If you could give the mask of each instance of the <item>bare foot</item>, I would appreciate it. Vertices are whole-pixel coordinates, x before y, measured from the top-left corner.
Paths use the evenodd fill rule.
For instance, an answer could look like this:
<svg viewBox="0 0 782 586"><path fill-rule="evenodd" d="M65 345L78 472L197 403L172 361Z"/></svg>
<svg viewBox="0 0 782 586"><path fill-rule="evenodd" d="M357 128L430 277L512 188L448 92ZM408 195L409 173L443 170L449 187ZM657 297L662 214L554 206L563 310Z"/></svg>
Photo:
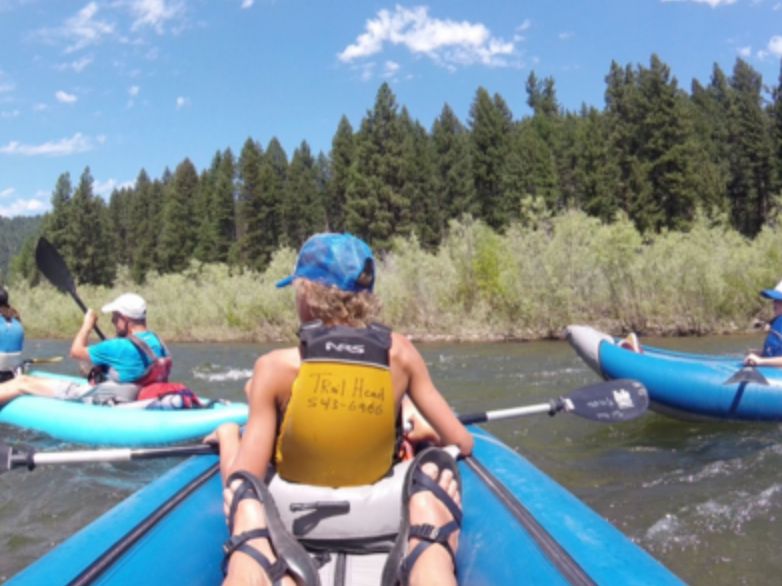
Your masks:
<svg viewBox="0 0 782 586"><path fill-rule="evenodd" d="M411 585L456 585L455 573L452 558L444 546L435 543L427 548L412 567L409 581ZM430 490L415 493L410 500L410 522L411 526L427 524L440 528L453 520L451 512ZM436 464L430 462L421 466L421 471L437 482L461 509L461 497L458 484L451 470L445 469L440 472ZM458 528L447 538L453 552L457 550L459 535ZM412 537L407 545L409 554L420 540Z"/></svg>
<svg viewBox="0 0 782 586"><path fill-rule="evenodd" d="M224 585L271 585L271 580L261 565L249 555L237 549L231 556L228 565ZM246 498L239 502L234 520L233 536L249 531L267 527L266 517L263 505L257 500L253 498ZM269 563L273 564L277 558L268 538L257 538L246 541L246 545L254 548L268 559ZM281 582L286 585L294 585L295 583L292 578L285 576ZM233 483L236 489L240 481L238 480Z"/></svg>

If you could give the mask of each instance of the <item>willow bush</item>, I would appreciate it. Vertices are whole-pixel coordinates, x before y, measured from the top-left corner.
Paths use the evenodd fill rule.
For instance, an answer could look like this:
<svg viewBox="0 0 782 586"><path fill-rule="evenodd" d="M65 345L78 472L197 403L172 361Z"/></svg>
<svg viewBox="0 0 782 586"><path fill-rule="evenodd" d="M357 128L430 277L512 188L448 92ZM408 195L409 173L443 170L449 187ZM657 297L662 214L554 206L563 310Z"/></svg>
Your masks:
<svg viewBox="0 0 782 586"><path fill-rule="evenodd" d="M569 323L589 323L616 334L632 330L642 334L704 334L750 330L757 318L768 317L768 303L759 297L758 290L774 285L782 276L782 229L771 224L751 241L732 230L699 218L688 232L668 232L651 237L640 234L626 216L607 224L574 210L555 217L526 215L524 224L513 225L500 235L481 222L468 217L451 222L446 238L437 250L427 250L414 238L395 238L390 251L378 258L377 292L384 302L381 320L416 338L473 340L559 338ZM277 252L265 272L241 271L222 264L192 264L182 274L151 274L143 286L134 285L125 269L113 287L79 287L79 294L89 306L97 308L123 291L135 290L148 300L151 326L167 340L198 341L292 341L297 326L292 289L277 290L273 284L292 270L297 253L285 247ZM30 337L71 337L79 327L81 315L73 300L46 285L11 290L11 301L20 311ZM104 317L99 324L111 334L111 324Z"/></svg>

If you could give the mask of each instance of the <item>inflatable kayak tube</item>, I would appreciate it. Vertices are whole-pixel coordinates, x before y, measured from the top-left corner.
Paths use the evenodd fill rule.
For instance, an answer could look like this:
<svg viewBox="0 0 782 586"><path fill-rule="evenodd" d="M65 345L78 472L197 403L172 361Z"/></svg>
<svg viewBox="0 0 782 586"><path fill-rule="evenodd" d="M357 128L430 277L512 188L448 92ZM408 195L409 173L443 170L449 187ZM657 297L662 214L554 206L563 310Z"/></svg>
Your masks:
<svg viewBox="0 0 782 586"><path fill-rule="evenodd" d="M246 423L248 409L246 403L232 403L214 402L204 408L162 410L128 406L116 407L87 404L79 402L31 396L20 396L0 407L0 423L40 432L63 441L92 445L144 446L178 442L204 437L224 422ZM78 378L34 372L35 376L49 376L83 382Z"/></svg>
<svg viewBox="0 0 782 586"><path fill-rule="evenodd" d="M584 585L607 584L666 586L684 582L599 515L485 430L471 428L476 438L474 456L459 462L463 485L464 519L457 559L459 583L475 586L509 584ZM222 544L228 537L222 509L221 484L215 456L192 457L113 508L11 579L7 584L17 586L45 584L165 584L212 585L221 583Z"/></svg>
<svg viewBox="0 0 782 586"><path fill-rule="evenodd" d="M567 327L566 338L576 352L594 371L605 379L633 378L644 384L649 392L650 408L662 414L688 420L782 421L782 368L758 367L757 371L767 380L760 382L745 380L727 383L743 366L741 356L697 354L680 352L644 345L636 352L620 345L620 341L589 326L573 325Z"/></svg>

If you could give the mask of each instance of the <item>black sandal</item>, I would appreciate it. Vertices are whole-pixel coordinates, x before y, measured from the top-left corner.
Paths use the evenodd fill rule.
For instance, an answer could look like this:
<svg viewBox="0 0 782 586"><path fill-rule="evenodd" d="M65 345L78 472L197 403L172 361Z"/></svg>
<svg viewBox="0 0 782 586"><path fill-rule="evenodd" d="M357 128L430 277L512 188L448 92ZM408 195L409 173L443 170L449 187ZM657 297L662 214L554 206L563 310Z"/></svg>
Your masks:
<svg viewBox="0 0 782 586"><path fill-rule="evenodd" d="M289 574L299 586L318 586L320 582L317 570L308 553L284 526L267 486L260 479L246 471L236 471L226 481L226 487L239 478L242 482L234 495L229 512L229 538L223 546L224 555L223 566L224 574L231 555L238 550L252 558L263 568L274 586L280 584L283 577ZM250 530L233 536L234 519L239 502L246 498L257 499L264 507L268 527ZM267 538L278 559L273 563L262 553L247 543L258 538Z"/></svg>
<svg viewBox="0 0 782 586"><path fill-rule="evenodd" d="M456 572L456 561L455 554L448 541L449 536L461 527L462 510L440 485L437 481L421 471L421 465L431 462L437 465L440 474L446 469L452 472L461 492L461 478L455 461L451 455L439 448L429 448L419 454L408 471L403 492L403 505L401 529L383 572L383 586L399 584L406 586L409 582L410 573L414 565L424 551L434 544L442 545L451 556ZM454 519L439 528L429 524L410 525L409 504L413 495L424 491L429 491L446 506ZM418 538L419 542L408 555L406 552L410 538Z"/></svg>

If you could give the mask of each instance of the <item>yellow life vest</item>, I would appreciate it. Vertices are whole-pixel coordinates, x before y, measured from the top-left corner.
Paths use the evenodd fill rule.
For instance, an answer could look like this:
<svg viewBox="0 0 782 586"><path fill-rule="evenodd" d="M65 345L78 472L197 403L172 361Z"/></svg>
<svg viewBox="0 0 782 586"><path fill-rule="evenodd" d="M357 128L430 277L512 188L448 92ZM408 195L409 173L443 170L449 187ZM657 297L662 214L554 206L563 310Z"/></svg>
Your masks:
<svg viewBox="0 0 782 586"><path fill-rule="evenodd" d="M396 439L394 393L389 366L390 330L376 323L365 329L340 326L327 327L316 322L303 325L299 333L302 365L295 380L276 443L275 461L278 474L287 481L332 487L353 486L373 483L387 473L392 466Z"/></svg>

